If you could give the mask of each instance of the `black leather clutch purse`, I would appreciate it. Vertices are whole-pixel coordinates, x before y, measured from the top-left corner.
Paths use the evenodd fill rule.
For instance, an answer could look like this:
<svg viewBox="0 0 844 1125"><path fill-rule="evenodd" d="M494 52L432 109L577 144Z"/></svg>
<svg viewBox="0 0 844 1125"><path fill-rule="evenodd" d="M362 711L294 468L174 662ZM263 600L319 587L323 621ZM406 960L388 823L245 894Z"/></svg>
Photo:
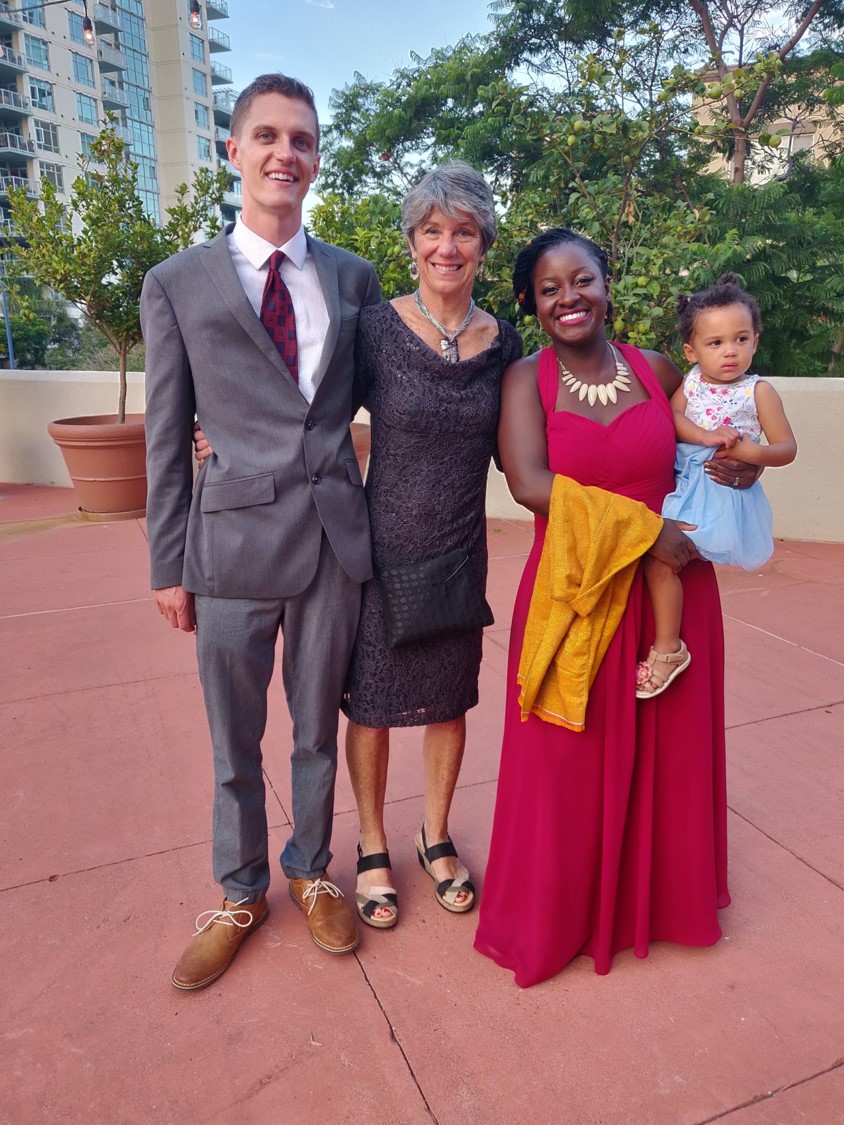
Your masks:
<svg viewBox="0 0 844 1125"><path fill-rule="evenodd" d="M468 553L463 549L457 549L441 557L423 562L385 567L378 575L382 596L386 643L391 648L432 639L467 629L487 626L494 623L494 618L480 585L469 564Z"/></svg>

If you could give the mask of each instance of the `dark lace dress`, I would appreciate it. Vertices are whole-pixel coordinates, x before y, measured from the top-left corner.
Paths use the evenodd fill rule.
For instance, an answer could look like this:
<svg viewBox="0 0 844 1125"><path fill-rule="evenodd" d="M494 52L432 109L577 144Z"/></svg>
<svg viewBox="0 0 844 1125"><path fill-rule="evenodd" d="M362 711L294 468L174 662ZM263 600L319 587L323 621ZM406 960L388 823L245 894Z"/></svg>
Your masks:
<svg viewBox="0 0 844 1125"><path fill-rule="evenodd" d="M485 585L487 564L484 503L488 468L495 441L499 409L501 377L505 368L522 354L521 338L508 322L499 322L499 336L486 351L456 364L445 361L409 329L389 302L361 312L356 355L359 397L371 412L372 447L366 488L371 522L375 570L387 565L429 560L461 546L469 552L469 563ZM385 644L380 590L376 579L364 584L361 618L341 709L359 725L378 728L424 725L454 720L478 703L478 677L482 648L482 629L466 630L441 639L390 650Z"/></svg>

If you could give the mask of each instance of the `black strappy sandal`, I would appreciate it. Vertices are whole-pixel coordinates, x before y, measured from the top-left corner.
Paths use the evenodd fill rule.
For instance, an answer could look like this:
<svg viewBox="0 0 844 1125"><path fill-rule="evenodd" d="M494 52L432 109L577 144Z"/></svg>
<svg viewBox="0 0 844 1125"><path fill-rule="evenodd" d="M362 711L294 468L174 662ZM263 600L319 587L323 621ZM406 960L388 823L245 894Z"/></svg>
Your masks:
<svg viewBox="0 0 844 1125"><path fill-rule="evenodd" d="M428 847L425 835L424 823L420 834L415 841L420 864L434 881L436 885L435 892L437 900L445 909L453 913L464 913L472 909L475 902L475 886L468 875L454 879L446 879L438 882L431 865L433 861L448 856L459 857L450 835L447 841ZM456 902L457 895L462 892L470 896L462 903Z"/></svg>
<svg viewBox="0 0 844 1125"><path fill-rule="evenodd" d="M362 921L373 928L386 929L394 927L398 920L398 912L397 893L392 886L371 886L367 895L356 891L355 898L358 912ZM383 868L392 868L388 851L363 856L360 844L357 844L357 875L367 871ZM389 918L373 918L375 911L381 908L385 908L392 912Z"/></svg>

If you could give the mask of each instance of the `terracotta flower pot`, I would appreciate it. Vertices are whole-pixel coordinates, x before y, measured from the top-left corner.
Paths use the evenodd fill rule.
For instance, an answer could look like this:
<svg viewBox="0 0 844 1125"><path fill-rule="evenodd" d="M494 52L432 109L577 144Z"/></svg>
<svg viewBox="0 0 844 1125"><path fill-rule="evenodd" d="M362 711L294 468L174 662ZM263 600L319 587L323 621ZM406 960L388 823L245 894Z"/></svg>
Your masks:
<svg viewBox="0 0 844 1125"><path fill-rule="evenodd" d="M48 424L48 432L61 450L75 490L81 517L94 520L114 520L140 518L145 515L147 488L145 457L144 415L129 414L124 424L118 424L115 415L91 416L58 420Z"/></svg>
<svg viewBox="0 0 844 1125"><path fill-rule="evenodd" d="M371 446L371 429L368 423L351 422L351 428L353 443L362 478L365 480Z"/></svg>

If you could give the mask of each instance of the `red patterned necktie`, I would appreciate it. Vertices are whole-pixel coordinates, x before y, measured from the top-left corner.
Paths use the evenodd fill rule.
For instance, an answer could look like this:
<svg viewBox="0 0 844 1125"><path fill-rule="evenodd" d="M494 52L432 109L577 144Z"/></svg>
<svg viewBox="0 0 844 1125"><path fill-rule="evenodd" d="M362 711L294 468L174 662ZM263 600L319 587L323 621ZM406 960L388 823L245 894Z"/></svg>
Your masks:
<svg viewBox="0 0 844 1125"><path fill-rule="evenodd" d="M294 379L298 384L298 353L294 307L290 293L280 274L280 266L285 257L282 251L276 250L269 258L268 271L263 294L260 316L261 321Z"/></svg>

